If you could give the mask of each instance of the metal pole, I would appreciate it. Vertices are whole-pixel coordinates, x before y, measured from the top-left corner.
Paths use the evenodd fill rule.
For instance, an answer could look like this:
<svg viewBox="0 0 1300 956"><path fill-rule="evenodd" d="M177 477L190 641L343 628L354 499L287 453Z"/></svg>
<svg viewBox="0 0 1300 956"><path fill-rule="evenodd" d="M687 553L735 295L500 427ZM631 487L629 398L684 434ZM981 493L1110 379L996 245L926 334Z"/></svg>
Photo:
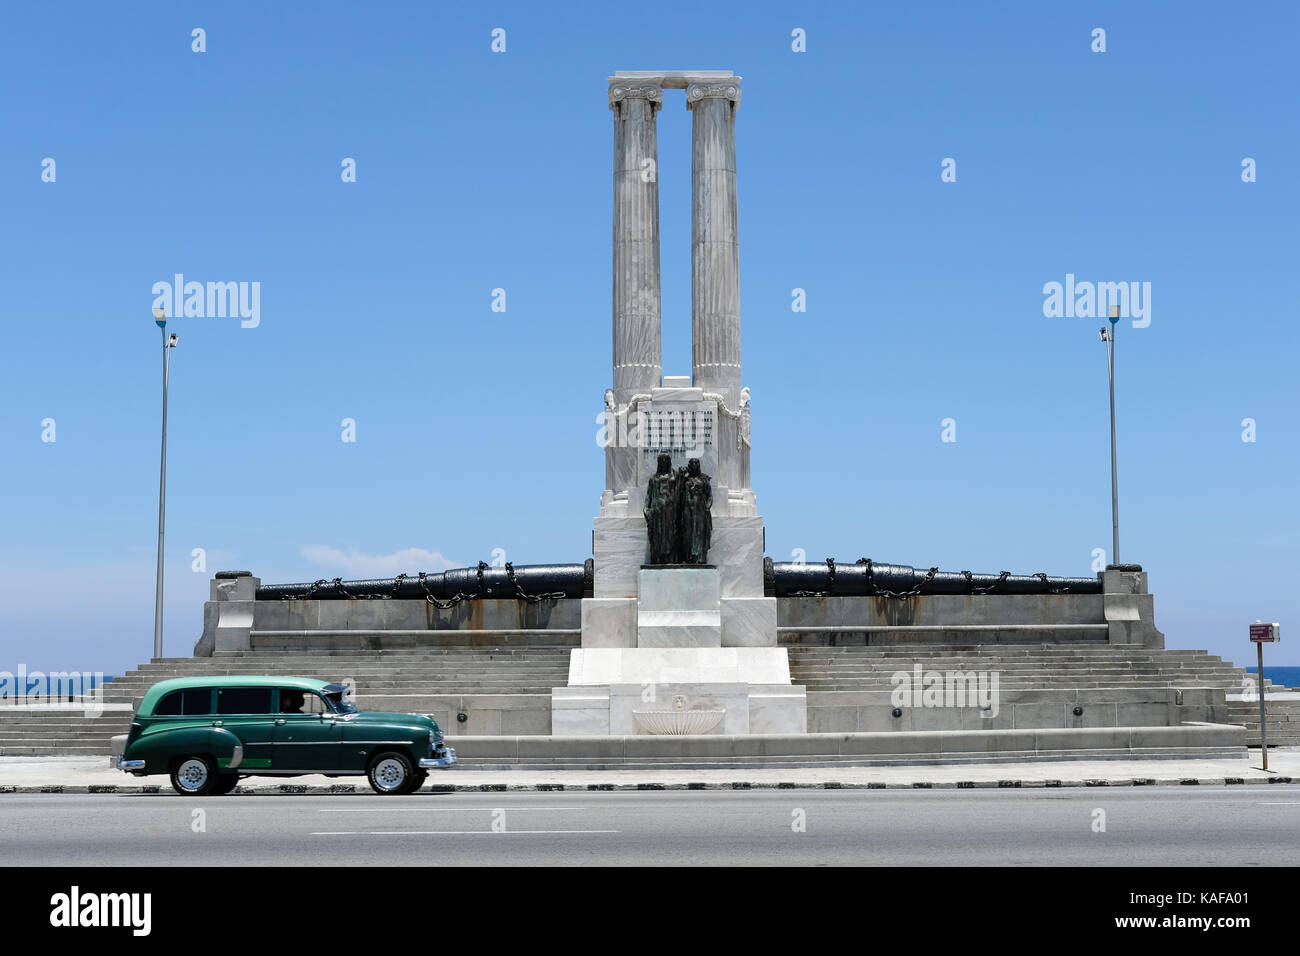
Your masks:
<svg viewBox="0 0 1300 956"><path fill-rule="evenodd" d="M157 659L163 657L163 640L162 636L163 618L164 539L167 431L167 405L170 349L167 330L163 326L162 335L164 357L161 447L158 536L153 658Z"/></svg>
<svg viewBox="0 0 1300 956"><path fill-rule="evenodd" d="M1115 335L1118 323L1113 321L1110 325L1110 333L1107 340L1110 400L1111 450L1113 539L1112 564L1120 565L1117 474L1116 428L1114 374L1114 357Z"/></svg>
<svg viewBox="0 0 1300 956"><path fill-rule="evenodd" d="M1263 654L1263 642L1259 641L1257 645L1258 655L1258 665L1257 686L1259 698L1260 728L1262 759L1262 769L1268 771L1268 759L1266 729Z"/></svg>

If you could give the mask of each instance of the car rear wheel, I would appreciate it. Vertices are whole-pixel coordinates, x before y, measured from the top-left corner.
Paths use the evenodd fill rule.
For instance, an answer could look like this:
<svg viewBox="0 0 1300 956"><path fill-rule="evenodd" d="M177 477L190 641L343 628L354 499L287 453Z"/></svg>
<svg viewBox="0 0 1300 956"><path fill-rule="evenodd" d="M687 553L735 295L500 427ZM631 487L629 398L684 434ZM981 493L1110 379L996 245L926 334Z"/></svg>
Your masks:
<svg viewBox="0 0 1300 956"><path fill-rule="evenodd" d="M216 776L211 758L200 755L191 755L179 758L174 762L171 771L171 783L177 793L187 796L201 796L215 793Z"/></svg>
<svg viewBox="0 0 1300 956"><path fill-rule="evenodd" d="M416 779L415 771L410 760L404 755L394 752L386 752L375 755L368 766L368 780L373 790L380 795L399 795L411 792Z"/></svg>

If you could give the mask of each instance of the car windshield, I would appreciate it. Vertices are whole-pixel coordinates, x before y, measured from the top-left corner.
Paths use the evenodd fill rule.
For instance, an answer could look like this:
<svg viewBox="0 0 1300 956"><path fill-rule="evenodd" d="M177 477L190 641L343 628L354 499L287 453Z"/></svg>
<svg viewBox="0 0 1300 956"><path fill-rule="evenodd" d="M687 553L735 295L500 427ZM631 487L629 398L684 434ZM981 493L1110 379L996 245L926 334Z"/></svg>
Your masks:
<svg viewBox="0 0 1300 956"><path fill-rule="evenodd" d="M350 701L345 699L342 691L337 693L327 693L325 696L330 705L337 714L353 714L358 712L357 707Z"/></svg>

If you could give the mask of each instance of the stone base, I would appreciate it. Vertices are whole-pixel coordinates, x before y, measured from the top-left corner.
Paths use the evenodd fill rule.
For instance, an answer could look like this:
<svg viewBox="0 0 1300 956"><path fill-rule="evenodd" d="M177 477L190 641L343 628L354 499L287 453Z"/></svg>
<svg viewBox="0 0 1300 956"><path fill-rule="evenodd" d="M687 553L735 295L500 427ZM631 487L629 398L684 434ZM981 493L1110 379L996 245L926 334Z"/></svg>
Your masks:
<svg viewBox="0 0 1300 956"><path fill-rule="evenodd" d="M1128 644L1160 649L1165 647L1165 635L1154 626L1154 597L1149 593L1147 573L1107 569L1102 573L1104 614L1109 630L1109 643L1114 644Z"/></svg>
<svg viewBox="0 0 1300 956"><path fill-rule="evenodd" d="M787 651L776 647L594 647L572 650L568 686L552 690L552 734L566 735L648 734L636 711L721 710L725 714L710 733L739 734L764 733L804 733L807 729L807 700L804 687L791 685Z"/></svg>
<svg viewBox="0 0 1300 956"><path fill-rule="evenodd" d="M734 735L765 734L801 734L807 731L807 705L804 688L783 684L703 683L625 684L616 683L608 685L554 688L552 698L552 734L570 736L647 735L655 722L648 715L686 711L705 712L708 733ZM712 714L722 711L721 718L714 722Z"/></svg>
<svg viewBox="0 0 1300 956"><path fill-rule="evenodd" d="M582 646L595 648L696 646L727 647L775 647L777 643L777 599L761 596L761 552L759 552L757 594L727 595L723 569L688 566L641 568L638 564L630 596L601 595L581 600ZM761 546L762 528L747 528L746 535ZM743 573L744 586L734 589L741 592L753 591L748 571ZM634 556L630 551L626 556L629 571Z"/></svg>
<svg viewBox="0 0 1300 956"><path fill-rule="evenodd" d="M717 568L705 567L641 568L638 578L636 641L638 647L720 647L722 643L722 616L720 606L720 576Z"/></svg>
<svg viewBox="0 0 1300 956"><path fill-rule="evenodd" d="M637 639L637 601L633 598L586 598L582 600L581 623L582 642L585 647L602 648L636 647Z"/></svg>
<svg viewBox="0 0 1300 956"><path fill-rule="evenodd" d="M750 598L723 598L720 603L722 647L775 647L778 643L777 618L777 598L754 597Z"/></svg>
<svg viewBox="0 0 1300 956"><path fill-rule="evenodd" d="M647 529L644 517L639 513L625 516L603 516L595 519L593 530L593 553L595 569L592 595L596 598L635 598L638 594L638 573L650 560ZM759 597L764 596L763 573L764 537L763 517L757 515L737 516L718 512L715 507L712 522L712 537L708 561L719 570L721 597L726 598Z"/></svg>
<svg viewBox="0 0 1300 956"><path fill-rule="evenodd" d="M571 650L568 683L570 687L616 684L719 683L791 684L788 651L777 647L691 647L585 648Z"/></svg>

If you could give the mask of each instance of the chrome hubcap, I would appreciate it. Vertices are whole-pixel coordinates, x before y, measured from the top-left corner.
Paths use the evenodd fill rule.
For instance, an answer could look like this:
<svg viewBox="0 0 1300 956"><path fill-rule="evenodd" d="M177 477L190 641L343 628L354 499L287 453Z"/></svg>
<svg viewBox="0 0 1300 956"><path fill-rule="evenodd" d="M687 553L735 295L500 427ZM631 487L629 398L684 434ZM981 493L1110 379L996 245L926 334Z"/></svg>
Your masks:
<svg viewBox="0 0 1300 956"><path fill-rule="evenodd" d="M191 791L201 789L208 780L208 770L206 764L200 760L192 758L184 761L179 768L177 774L177 780L183 789Z"/></svg>
<svg viewBox="0 0 1300 956"><path fill-rule="evenodd" d="M386 790L393 790L400 786L406 778L405 768L397 759L387 758L378 763L374 771L374 779L377 785Z"/></svg>

